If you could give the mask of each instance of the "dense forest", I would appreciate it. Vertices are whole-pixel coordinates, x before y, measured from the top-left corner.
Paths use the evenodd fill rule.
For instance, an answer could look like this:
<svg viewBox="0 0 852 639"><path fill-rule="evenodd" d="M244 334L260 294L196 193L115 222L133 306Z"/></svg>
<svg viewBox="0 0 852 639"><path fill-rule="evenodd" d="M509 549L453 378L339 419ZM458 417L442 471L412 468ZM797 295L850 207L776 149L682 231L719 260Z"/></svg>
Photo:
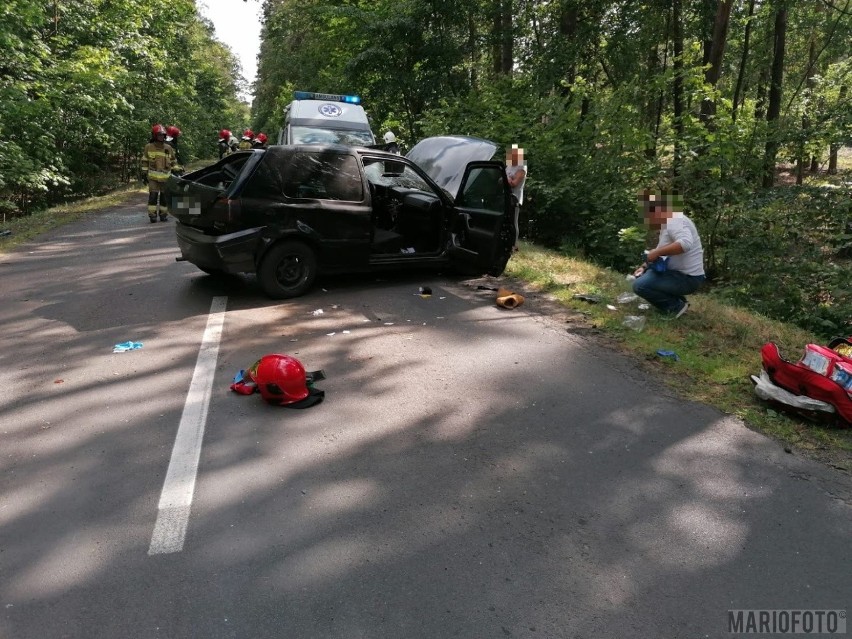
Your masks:
<svg viewBox="0 0 852 639"><path fill-rule="evenodd" d="M828 333L851 331L850 256L852 252L852 109L848 90L852 77L852 0L265 0L258 67L251 110L237 98L242 88L239 65L191 0L6 0L0 10L0 206L9 215L135 177L136 156L154 121L181 127L183 151L196 158L213 157L217 129L247 125L275 134L294 90L359 94L378 134L392 129L406 147L425 136L448 133L474 135L525 148L530 174L522 222L524 236L622 270L635 262L647 238L636 214L636 193L641 187L678 188L703 234L708 271L717 290L739 304Z"/></svg>
<svg viewBox="0 0 852 639"><path fill-rule="evenodd" d="M241 70L232 52L214 38L213 26L199 16L194 0L4 0L0 6L0 208L5 216L26 214L33 209L72 197L99 192L138 176L138 157L154 123L177 126L182 132L182 152L189 157L210 157L215 153L215 132L225 122L247 122L247 107L237 99Z"/></svg>

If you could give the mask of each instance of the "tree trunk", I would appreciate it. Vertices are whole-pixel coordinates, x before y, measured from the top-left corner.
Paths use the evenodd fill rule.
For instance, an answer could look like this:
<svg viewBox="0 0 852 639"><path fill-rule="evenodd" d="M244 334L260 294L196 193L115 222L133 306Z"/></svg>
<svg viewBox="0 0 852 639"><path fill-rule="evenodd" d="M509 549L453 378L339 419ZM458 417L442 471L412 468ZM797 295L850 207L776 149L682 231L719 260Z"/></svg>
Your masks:
<svg viewBox="0 0 852 639"><path fill-rule="evenodd" d="M842 145L836 142L832 142L830 145L829 162L827 172L831 175L837 174L838 168L838 152ZM847 85L842 85L839 90L839 100L841 104L844 103L847 95Z"/></svg>
<svg viewBox="0 0 852 639"><path fill-rule="evenodd" d="M749 0L748 15L744 34L743 47L743 51L739 67L732 105L732 121L736 122L736 117L739 99L743 86L747 61L749 53L751 31L754 13L755 4L755 0Z"/></svg>
<svg viewBox="0 0 852 639"><path fill-rule="evenodd" d="M513 49L514 40L513 27L513 13L512 0L503 0L502 12L501 49L501 73L507 76L511 76L513 71L514 62Z"/></svg>
<svg viewBox="0 0 852 639"><path fill-rule="evenodd" d="M644 149L644 153L647 158L652 159L656 157L656 138L654 135L655 118L657 97L648 93L643 103L643 116L644 124L650 133L649 140ZM653 77L660 73L659 68L659 55L658 46L655 45L649 49L646 66L646 72L649 77Z"/></svg>
<svg viewBox="0 0 852 639"><path fill-rule="evenodd" d="M656 157L659 135L662 119L665 103L666 92L664 86L660 91L656 101L654 118L653 139L653 143L654 157ZM663 39L664 45L662 67L661 75L665 75L668 67L668 59L669 49L668 44L670 36L671 22L671 13L668 13L666 17L665 34Z"/></svg>
<svg viewBox="0 0 852 639"><path fill-rule="evenodd" d="M477 70L478 68L477 61L479 53L477 45L477 24L473 10L468 15L468 51L470 67L470 85L474 90L478 88L478 77Z"/></svg>
<svg viewBox="0 0 852 639"><path fill-rule="evenodd" d="M559 24L559 32L562 39L570 42L575 37L579 20L579 15L577 6L575 2L563 2L561 10ZM576 71L572 56L572 60L565 72L565 79L569 85L573 83ZM562 93L567 95L568 89L563 87Z"/></svg>
<svg viewBox="0 0 852 639"><path fill-rule="evenodd" d="M760 72L755 95L754 119L755 121L764 120L766 113L767 84L769 74L767 69L763 68Z"/></svg>
<svg viewBox="0 0 852 639"><path fill-rule="evenodd" d="M786 42L787 10L783 5L776 9L774 29L774 42L767 116L768 130L765 148L762 185L765 189L774 185L775 165L778 148L777 125L780 115L782 95L783 69Z"/></svg>
<svg viewBox="0 0 852 639"><path fill-rule="evenodd" d="M491 56L492 68L493 74L496 76L500 74L502 66L502 52L501 48L502 38L502 0L492 0L491 7L491 16L492 20L491 31L491 48L492 52Z"/></svg>
<svg viewBox="0 0 852 639"><path fill-rule="evenodd" d="M673 98L673 124L675 131L673 171L676 179L680 174L682 162L681 151L682 153L681 143L684 134L683 115L683 33L681 0L672 0L672 15L673 67L674 73L672 90Z"/></svg>
<svg viewBox="0 0 852 639"><path fill-rule="evenodd" d="M810 137L811 131L811 120L809 112L813 107L813 91L815 87L816 63L816 43L815 36L812 32L809 47L809 56L808 75L806 81L807 90L806 94L805 107L802 116L802 131L797 156L797 166L796 185L802 185L805 171L805 147ZM816 163L811 159L811 165ZM812 168L812 173L816 170Z"/></svg>
<svg viewBox="0 0 852 639"><path fill-rule="evenodd" d="M830 143L829 162L827 172L830 175L836 175L838 171L838 153L840 148L840 144Z"/></svg>
<svg viewBox="0 0 852 639"><path fill-rule="evenodd" d="M730 15L732 8L733 0L720 0L718 4L714 24L708 62L709 66L705 73L705 82L714 90L720 76L723 56L726 43ZM700 113L701 119L706 125L715 114L716 110L715 100L707 98L702 101Z"/></svg>

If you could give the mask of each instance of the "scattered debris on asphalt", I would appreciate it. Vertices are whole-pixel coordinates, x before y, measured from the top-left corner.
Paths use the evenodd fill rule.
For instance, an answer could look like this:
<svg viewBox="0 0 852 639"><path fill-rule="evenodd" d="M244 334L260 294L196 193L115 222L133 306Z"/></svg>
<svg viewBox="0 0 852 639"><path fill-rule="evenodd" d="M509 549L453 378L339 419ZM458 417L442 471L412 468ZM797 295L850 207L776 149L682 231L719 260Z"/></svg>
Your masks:
<svg viewBox="0 0 852 639"><path fill-rule="evenodd" d="M113 353L119 353L126 352L132 350L137 350L143 348L143 343L139 342L127 341L127 342L116 344L114 347Z"/></svg>
<svg viewBox="0 0 852 639"><path fill-rule="evenodd" d="M500 288L497 292L495 301L498 307L504 308L509 310L517 308L524 303L525 298L521 295L504 288Z"/></svg>

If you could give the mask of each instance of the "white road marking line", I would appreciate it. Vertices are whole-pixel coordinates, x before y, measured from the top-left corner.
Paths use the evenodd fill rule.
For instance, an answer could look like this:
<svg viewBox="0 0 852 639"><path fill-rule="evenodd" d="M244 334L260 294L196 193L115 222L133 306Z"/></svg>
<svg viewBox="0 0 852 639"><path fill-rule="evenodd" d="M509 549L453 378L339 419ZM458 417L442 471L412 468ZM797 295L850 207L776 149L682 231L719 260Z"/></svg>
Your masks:
<svg viewBox="0 0 852 639"><path fill-rule="evenodd" d="M207 417L228 297L214 297L195 368L190 385L158 506L158 513L148 553L150 555L180 552L183 548L194 490L204 431Z"/></svg>

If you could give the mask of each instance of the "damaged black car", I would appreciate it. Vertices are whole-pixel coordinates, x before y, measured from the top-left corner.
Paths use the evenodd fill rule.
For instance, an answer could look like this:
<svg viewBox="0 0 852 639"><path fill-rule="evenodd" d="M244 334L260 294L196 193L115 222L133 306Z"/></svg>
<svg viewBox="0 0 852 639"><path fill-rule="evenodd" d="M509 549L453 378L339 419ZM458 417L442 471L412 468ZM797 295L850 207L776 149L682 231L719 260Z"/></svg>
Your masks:
<svg viewBox="0 0 852 639"><path fill-rule="evenodd" d="M171 214L177 219L176 234L182 258L209 274L255 273L266 295L278 299L300 296L310 289L319 273L349 272L416 267L452 268L465 274L501 275L511 254L515 236L512 197L502 162L492 160L499 147L491 141L468 137L446 136L423 140L404 157L372 149L332 145L284 146L235 153L212 165L183 176L172 176L165 187Z"/></svg>

